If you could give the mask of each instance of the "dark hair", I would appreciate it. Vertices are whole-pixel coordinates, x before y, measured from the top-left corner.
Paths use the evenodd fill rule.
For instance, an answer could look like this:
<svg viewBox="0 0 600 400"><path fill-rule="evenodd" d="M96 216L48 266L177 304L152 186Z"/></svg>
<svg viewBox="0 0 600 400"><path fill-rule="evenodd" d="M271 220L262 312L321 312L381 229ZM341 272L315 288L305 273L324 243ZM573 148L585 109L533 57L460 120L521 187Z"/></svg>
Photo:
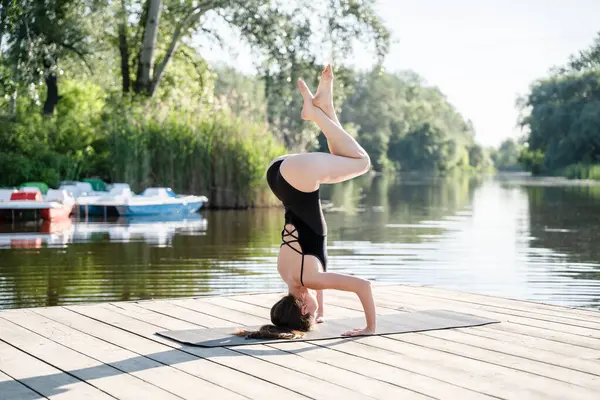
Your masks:
<svg viewBox="0 0 600 400"><path fill-rule="evenodd" d="M302 315L300 300L291 295L286 295L274 304L271 310L271 321L273 325L264 325L257 331L238 330L235 335L242 336L246 336L246 338L265 339L293 339L302 338L312 327L312 315Z"/></svg>

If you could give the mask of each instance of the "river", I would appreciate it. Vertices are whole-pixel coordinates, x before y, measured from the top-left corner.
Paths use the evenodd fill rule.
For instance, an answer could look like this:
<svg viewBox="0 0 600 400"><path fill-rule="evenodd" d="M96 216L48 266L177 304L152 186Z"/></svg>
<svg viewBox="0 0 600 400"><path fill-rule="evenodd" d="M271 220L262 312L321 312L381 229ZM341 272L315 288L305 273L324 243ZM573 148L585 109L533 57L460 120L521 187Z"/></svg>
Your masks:
<svg viewBox="0 0 600 400"><path fill-rule="evenodd" d="M492 177L466 177L428 178L417 175L364 177L342 184L322 187L322 196L328 228L329 270L353 274L385 284L430 285L465 291L571 306L600 309L600 217L600 187L554 179L509 174ZM188 220L132 219L87 220L74 218L62 223L0 224L0 309L48 306L112 301L274 291L285 291L275 265L283 219L282 209L255 209L235 211L204 210Z"/></svg>

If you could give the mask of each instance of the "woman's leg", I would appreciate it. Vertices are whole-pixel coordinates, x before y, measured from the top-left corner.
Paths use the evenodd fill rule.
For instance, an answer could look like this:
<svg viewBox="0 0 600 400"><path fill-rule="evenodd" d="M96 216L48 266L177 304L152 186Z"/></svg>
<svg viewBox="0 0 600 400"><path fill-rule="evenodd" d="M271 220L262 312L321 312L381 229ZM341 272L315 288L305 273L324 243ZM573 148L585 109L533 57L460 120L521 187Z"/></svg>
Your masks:
<svg viewBox="0 0 600 400"><path fill-rule="evenodd" d="M370 167L370 160L366 151L345 131L328 117L321 109L314 106L312 102L313 97L305 83L300 79L297 84L304 98L304 106L302 112L302 117L315 122L336 150L336 155L324 153L304 153L291 156L285 159L281 166L281 173L289 184L301 191L310 192L318 189L320 184L332 184L348 180L366 173Z"/></svg>
<svg viewBox="0 0 600 400"><path fill-rule="evenodd" d="M312 101L313 105L319 108L334 122L339 126L342 126L336 114L333 102L333 85L334 77L332 67L329 63L326 68L322 72L320 81L315 95Z"/></svg>
<svg viewBox="0 0 600 400"><path fill-rule="evenodd" d="M302 118L315 122L331 144L336 147L335 155L353 158L359 158L368 157L366 152L351 135L346 132L342 127L334 122L331 118L327 116L323 110L313 105L313 98L312 94L304 81L298 79L298 87L304 99L304 104L302 114Z"/></svg>
<svg viewBox="0 0 600 400"><path fill-rule="evenodd" d="M315 95L312 101L313 105L320 109L335 123L339 126L342 126L337 116L333 103L333 71L330 63L322 72L320 81ZM338 155L335 144L330 140L327 140L328 147L331 154Z"/></svg>

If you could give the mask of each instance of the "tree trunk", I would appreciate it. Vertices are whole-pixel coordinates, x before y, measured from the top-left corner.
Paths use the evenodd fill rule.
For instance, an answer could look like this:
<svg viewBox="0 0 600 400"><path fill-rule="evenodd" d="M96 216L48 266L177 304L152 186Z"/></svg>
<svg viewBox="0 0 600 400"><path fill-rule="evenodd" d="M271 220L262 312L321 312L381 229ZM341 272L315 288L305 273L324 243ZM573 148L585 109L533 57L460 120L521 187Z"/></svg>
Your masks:
<svg viewBox="0 0 600 400"><path fill-rule="evenodd" d="M124 94L129 92L131 85L130 71L129 64L130 57L128 43L128 16L124 0L122 0L121 21L118 28L119 44L119 48L121 60L122 89Z"/></svg>
<svg viewBox="0 0 600 400"><path fill-rule="evenodd" d="M204 13L206 11L199 11L192 10L176 28L166 53L162 61L158 64L149 87L149 94L152 96L161 80L167 65L176 51L182 35L187 28L197 22Z"/></svg>
<svg viewBox="0 0 600 400"><path fill-rule="evenodd" d="M17 106L18 90L16 87L11 97L9 105L9 115L11 116L16 116Z"/></svg>
<svg viewBox="0 0 600 400"><path fill-rule="evenodd" d="M57 76L53 73L50 73L45 79L46 84L47 88L47 96L43 108L43 115L52 115L60 98L58 94Z"/></svg>
<svg viewBox="0 0 600 400"><path fill-rule="evenodd" d="M138 68L135 90L138 93L145 92L143 93L149 94L150 92L151 76L154 65L154 56L156 45L160 15L162 7L162 0L148 0L148 11L146 23L144 29L144 33Z"/></svg>
<svg viewBox="0 0 600 400"><path fill-rule="evenodd" d="M7 22L7 13L8 1L6 0L2 0L0 3L0 55L1 57L3 48L2 46L2 42L6 32L5 33Z"/></svg>
<svg viewBox="0 0 600 400"><path fill-rule="evenodd" d="M122 86L123 93L128 93L130 89L131 85L130 77L129 60L129 52L127 38L127 27L125 23L121 23L119 26L119 47L121 60L121 64Z"/></svg>

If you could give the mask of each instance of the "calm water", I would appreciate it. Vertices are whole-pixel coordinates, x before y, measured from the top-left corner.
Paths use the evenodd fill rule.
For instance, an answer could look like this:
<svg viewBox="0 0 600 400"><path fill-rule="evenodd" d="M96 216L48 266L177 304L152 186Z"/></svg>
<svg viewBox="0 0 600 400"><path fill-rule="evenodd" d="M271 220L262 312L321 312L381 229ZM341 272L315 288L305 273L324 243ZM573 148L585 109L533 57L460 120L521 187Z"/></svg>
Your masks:
<svg viewBox="0 0 600 400"><path fill-rule="evenodd" d="M455 178L437 179L380 177L360 179L323 189L323 197L329 229L330 270L356 274L378 282L420 284L582 307L600 309L600 186L589 187L512 175L492 178ZM221 294L255 291L281 291L285 289L277 274L275 264L283 218L281 209L249 211L204 211L196 218L183 221L152 219L118 219L103 221L72 220L62 224L0 225L0 308L44 306L91 302Z"/></svg>

